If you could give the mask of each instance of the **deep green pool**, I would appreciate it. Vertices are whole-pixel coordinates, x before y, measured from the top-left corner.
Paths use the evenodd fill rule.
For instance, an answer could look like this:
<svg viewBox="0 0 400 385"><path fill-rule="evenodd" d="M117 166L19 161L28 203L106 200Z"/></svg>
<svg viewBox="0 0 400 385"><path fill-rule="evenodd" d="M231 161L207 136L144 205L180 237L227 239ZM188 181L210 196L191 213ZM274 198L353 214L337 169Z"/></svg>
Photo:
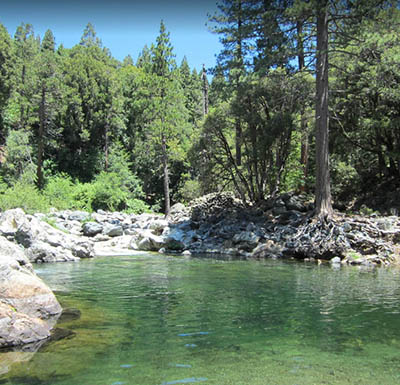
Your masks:
<svg viewBox="0 0 400 385"><path fill-rule="evenodd" d="M0 384L75 385L150 385L196 383L207 385L235 385L368 384L379 385L400 384L400 271L396 269L361 270L349 267L336 270L329 267L279 261L231 261L146 255L102 258L74 263L38 265L37 272L55 291L63 306L81 309L82 317L58 325L74 332L75 336L46 345L37 354L19 353L18 359L9 358L9 372L0 376ZM16 362L22 357L26 362Z"/></svg>

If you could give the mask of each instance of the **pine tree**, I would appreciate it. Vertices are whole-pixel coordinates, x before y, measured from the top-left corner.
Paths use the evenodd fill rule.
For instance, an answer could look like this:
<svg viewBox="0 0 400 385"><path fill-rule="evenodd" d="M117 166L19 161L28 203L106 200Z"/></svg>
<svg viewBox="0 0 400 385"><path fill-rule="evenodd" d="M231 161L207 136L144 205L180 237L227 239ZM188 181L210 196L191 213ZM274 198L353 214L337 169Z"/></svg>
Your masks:
<svg viewBox="0 0 400 385"><path fill-rule="evenodd" d="M174 58L173 49L163 21L160 22L160 32L156 40L156 44L152 48L152 71L151 86L153 97L153 118L150 126L151 130L151 137L160 148L161 152L161 159L163 171L163 182L165 209L165 215L168 216L170 211L170 174L169 165L172 157L179 158L180 144L185 134L185 130L187 127L187 112L184 102L184 98Z"/></svg>
<svg viewBox="0 0 400 385"><path fill-rule="evenodd" d="M4 143L6 135L5 127L3 121L3 110L8 99L10 95L11 87L10 83L10 79L12 68L12 40L5 27L0 23L0 146Z"/></svg>

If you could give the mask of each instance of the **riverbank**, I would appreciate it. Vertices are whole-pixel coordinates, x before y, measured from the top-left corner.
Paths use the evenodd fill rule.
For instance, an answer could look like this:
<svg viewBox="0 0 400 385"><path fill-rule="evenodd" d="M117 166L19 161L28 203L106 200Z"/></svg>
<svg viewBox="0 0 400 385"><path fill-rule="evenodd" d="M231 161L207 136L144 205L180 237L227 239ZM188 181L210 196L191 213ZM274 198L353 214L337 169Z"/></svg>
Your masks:
<svg viewBox="0 0 400 385"><path fill-rule="evenodd" d="M0 234L23 247L31 262L52 262L71 261L98 256L127 255L140 251L148 251L189 255L220 254L238 258L292 258L308 261L328 261L337 264L378 265L394 264L399 259L400 221L398 216L352 215L336 212L330 223L321 223L312 216L313 204L303 195L286 194L267 200L256 206L250 207L245 206L230 194L211 194L194 201L187 207L181 204L173 205L169 218L154 214L137 215L115 212L98 211L94 213L75 211L53 211L48 214L27 215L20 209L4 212L0 218Z"/></svg>
<svg viewBox="0 0 400 385"><path fill-rule="evenodd" d="M132 215L124 213L99 211L95 213L72 211L53 211L48 214L27 215L20 209L6 211L0 215L1 289L5 294L0 297L0 321L10 326L6 335L0 337L0 347L18 345L47 338L55 322L46 321L60 314L61 309L49 290L36 278L30 263L77 261L98 256L118 256L146 252L156 252L170 254L195 255L213 254L243 259L280 258L289 258L318 263L326 262L336 266L344 264L371 266L387 266L399 262L400 222L398 216L358 215L348 215L336 212L330 223L321 223L312 217L313 204L305 197L292 194L285 194L252 207L245 206L230 194L212 194L194 201L189 207L179 204L173 205L169 219L155 214ZM17 287L10 279L15 278L18 282L20 273L29 276L25 300L31 302L38 313L20 312L13 300L19 296L8 294L3 285ZM42 302L43 298L50 298L51 318ZM33 295L38 286L48 297ZM26 329L18 327L23 324Z"/></svg>

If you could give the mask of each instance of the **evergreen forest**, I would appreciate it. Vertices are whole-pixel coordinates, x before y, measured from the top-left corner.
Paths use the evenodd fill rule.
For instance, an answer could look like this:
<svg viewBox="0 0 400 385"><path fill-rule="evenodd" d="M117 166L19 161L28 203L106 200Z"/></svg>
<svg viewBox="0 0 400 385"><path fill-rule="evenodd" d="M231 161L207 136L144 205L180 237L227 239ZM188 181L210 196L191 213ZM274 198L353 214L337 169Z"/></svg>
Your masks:
<svg viewBox="0 0 400 385"><path fill-rule="evenodd" d="M220 37L223 49L218 55L216 68L190 68L186 58L177 64L168 27L161 20L158 38L153 42L145 42L136 62L129 55L121 62L103 45L92 24L88 23L79 42L73 48L65 48L49 30L39 37L31 24L21 24L13 36L0 23L0 211L19 206L29 212L49 209L114 210L139 213L149 211L169 213L171 205L178 202L186 203L209 192L230 191L247 203L258 203L270 196L289 191L304 192L315 198L317 215L329 216L335 206L342 208L387 209L399 204L400 172L400 13L397 2L377 0L270 0L220 0L218 13L209 16L208 29Z"/></svg>

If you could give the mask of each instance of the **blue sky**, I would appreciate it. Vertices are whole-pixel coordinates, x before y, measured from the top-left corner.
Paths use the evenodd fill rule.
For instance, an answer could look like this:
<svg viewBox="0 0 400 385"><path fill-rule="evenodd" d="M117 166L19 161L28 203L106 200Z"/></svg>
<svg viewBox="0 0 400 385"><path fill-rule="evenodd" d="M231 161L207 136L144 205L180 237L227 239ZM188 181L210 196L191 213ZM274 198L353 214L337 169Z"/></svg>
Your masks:
<svg viewBox="0 0 400 385"><path fill-rule="evenodd" d="M68 0L26 0L12 1L0 0L0 21L7 29L9 33L13 36L18 25L23 22L33 24L35 33L42 37L47 29L51 29L56 39L56 43L69 48L79 43L83 31L87 23L91 22L94 26L98 36L102 41L104 46L108 47L115 58L121 60L130 53L135 62L138 55L145 44L149 46L157 37L159 30L160 20L163 19L167 29L170 33L170 38L173 45L177 63L186 55L190 66L200 70L203 63L209 68L215 65L215 56L221 49L219 37L209 32L206 25L208 12L212 14L216 11L216 5L214 0L116 0Z"/></svg>

